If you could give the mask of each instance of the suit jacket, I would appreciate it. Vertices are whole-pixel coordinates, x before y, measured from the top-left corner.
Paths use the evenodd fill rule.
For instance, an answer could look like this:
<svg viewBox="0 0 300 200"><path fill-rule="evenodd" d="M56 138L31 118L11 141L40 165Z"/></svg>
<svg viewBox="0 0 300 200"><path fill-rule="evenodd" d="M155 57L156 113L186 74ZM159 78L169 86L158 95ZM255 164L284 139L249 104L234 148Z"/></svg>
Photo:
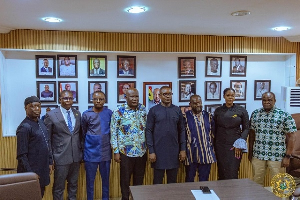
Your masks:
<svg viewBox="0 0 300 200"><path fill-rule="evenodd" d="M47 113L44 121L47 127L48 131L51 136L52 149L54 161L56 165L65 165L70 164L74 162L80 162L82 159L82 137L81 120L81 116L80 112L72 108L72 112L74 113L75 121L75 125L73 133L70 132L64 118L60 108L57 108L48 112Z"/></svg>
<svg viewBox="0 0 300 200"><path fill-rule="evenodd" d="M41 68L41 72L47 72L45 67L44 66ZM48 67L48 72L52 72L52 68L50 67Z"/></svg>

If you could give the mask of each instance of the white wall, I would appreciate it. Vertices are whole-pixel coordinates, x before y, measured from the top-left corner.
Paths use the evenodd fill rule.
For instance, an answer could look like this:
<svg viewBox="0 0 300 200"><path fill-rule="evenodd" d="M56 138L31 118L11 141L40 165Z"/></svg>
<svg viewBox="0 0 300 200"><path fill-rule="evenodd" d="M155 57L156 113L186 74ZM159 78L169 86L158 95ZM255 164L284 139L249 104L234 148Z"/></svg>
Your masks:
<svg viewBox="0 0 300 200"><path fill-rule="evenodd" d="M247 109L250 115L253 110L261 106L261 101L257 100L254 101L254 80L271 80L271 90L277 95L277 105L280 106L280 100L281 86L288 86L292 76L295 76L295 68L290 67L288 71L286 66L295 66L295 55L251 55L247 55L247 77L229 77L230 67L230 54L211 54L189 53L91 53L73 52L69 53L65 53L22 51L3 51L3 55L0 53L0 61L1 75L1 79L4 85L1 82L1 93L6 87L6 91L1 96L2 104L3 136L15 135L16 128L25 116L24 106L23 103L25 98L32 95L36 95L36 81L78 81L78 104L73 104L78 106L81 112L85 111L88 107L88 96L88 81L108 81L108 101L107 106L112 110L116 108L117 102L117 81L136 81L137 87L140 93L140 101L142 104L143 98L143 82L172 82L173 90L173 104L183 106L188 104L188 102L179 102L178 96L179 80L197 80L196 86L197 93L202 97L204 105L224 103L225 100L205 102L204 93L205 93L204 84L205 81L222 81L222 87L221 91L230 85L230 80L247 80L247 97L246 101L235 101L238 103L247 103ZM56 55L58 54L77 55L78 61L78 78L67 78L46 79L36 78L35 69L35 55ZM87 78L87 55L107 55L108 63L108 74L107 78ZM125 55L136 56L137 64L137 71L136 78L117 78L117 55ZM178 57L196 57L196 79L188 79L178 78ZM223 58L222 67L222 77L213 78L209 77L205 77L205 64L206 56L217 56Z"/></svg>

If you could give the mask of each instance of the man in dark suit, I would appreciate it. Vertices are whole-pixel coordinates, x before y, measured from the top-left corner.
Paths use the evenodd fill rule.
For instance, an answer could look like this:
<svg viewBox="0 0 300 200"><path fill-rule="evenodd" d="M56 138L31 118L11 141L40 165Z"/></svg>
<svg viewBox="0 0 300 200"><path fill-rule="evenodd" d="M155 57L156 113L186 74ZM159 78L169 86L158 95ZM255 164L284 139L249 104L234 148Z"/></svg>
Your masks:
<svg viewBox="0 0 300 200"><path fill-rule="evenodd" d="M43 59L43 67L41 68L41 72L52 72L52 68L50 66L49 68L49 63L48 59Z"/></svg>
<svg viewBox="0 0 300 200"><path fill-rule="evenodd" d="M100 61L97 57L96 59L94 59L93 63L93 67L90 72L90 76L105 76L105 70L101 69L100 66Z"/></svg>
<svg viewBox="0 0 300 200"><path fill-rule="evenodd" d="M76 110L71 108L73 104L73 95L71 91L64 90L60 94L59 101L61 105L60 107L50 111L46 114L45 123L51 136L52 141L52 149L54 160L54 166L55 170L54 174L53 195L53 200L63 200L63 195L65 187L65 182L67 179L68 185L68 199L72 200L76 200L77 186L78 177L80 166L80 162L82 159L82 143L81 120L81 116L80 112Z"/></svg>
<svg viewBox="0 0 300 200"><path fill-rule="evenodd" d="M181 75L184 76L194 76L195 74L194 75L194 71L193 67L194 68L191 63L191 61L187 59L188 60L184 60L183 63L183 68L185 68L181 71Z"/></svg>

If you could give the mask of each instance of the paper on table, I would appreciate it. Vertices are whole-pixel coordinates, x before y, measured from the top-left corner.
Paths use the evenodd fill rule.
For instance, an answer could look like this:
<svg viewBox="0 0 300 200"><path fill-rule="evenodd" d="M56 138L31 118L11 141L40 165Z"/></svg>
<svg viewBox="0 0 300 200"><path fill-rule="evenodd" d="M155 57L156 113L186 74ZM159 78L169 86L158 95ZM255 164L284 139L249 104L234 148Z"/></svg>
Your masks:
<svg viewBox="0 0 300 200"><path fill-rule="evenodd" d="M193 194L196 200L220 200L218 196L217 196L213 190L209 190L211 191L211 194L203 194L202 190L191 190L191 191Z"/></svg>

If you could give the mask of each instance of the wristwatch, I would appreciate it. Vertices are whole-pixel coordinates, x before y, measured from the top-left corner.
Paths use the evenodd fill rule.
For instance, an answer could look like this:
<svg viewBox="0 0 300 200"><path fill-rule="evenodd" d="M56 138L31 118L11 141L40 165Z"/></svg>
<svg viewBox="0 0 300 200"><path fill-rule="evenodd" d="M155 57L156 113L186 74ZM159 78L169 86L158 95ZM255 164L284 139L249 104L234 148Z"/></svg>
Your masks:
<svg viewBox="0 0 300 200"><path fill-rule="evenodd" d="M285 157L290 159L291 157L292 159L292 155L290 154L286 154Z"/></svg>

